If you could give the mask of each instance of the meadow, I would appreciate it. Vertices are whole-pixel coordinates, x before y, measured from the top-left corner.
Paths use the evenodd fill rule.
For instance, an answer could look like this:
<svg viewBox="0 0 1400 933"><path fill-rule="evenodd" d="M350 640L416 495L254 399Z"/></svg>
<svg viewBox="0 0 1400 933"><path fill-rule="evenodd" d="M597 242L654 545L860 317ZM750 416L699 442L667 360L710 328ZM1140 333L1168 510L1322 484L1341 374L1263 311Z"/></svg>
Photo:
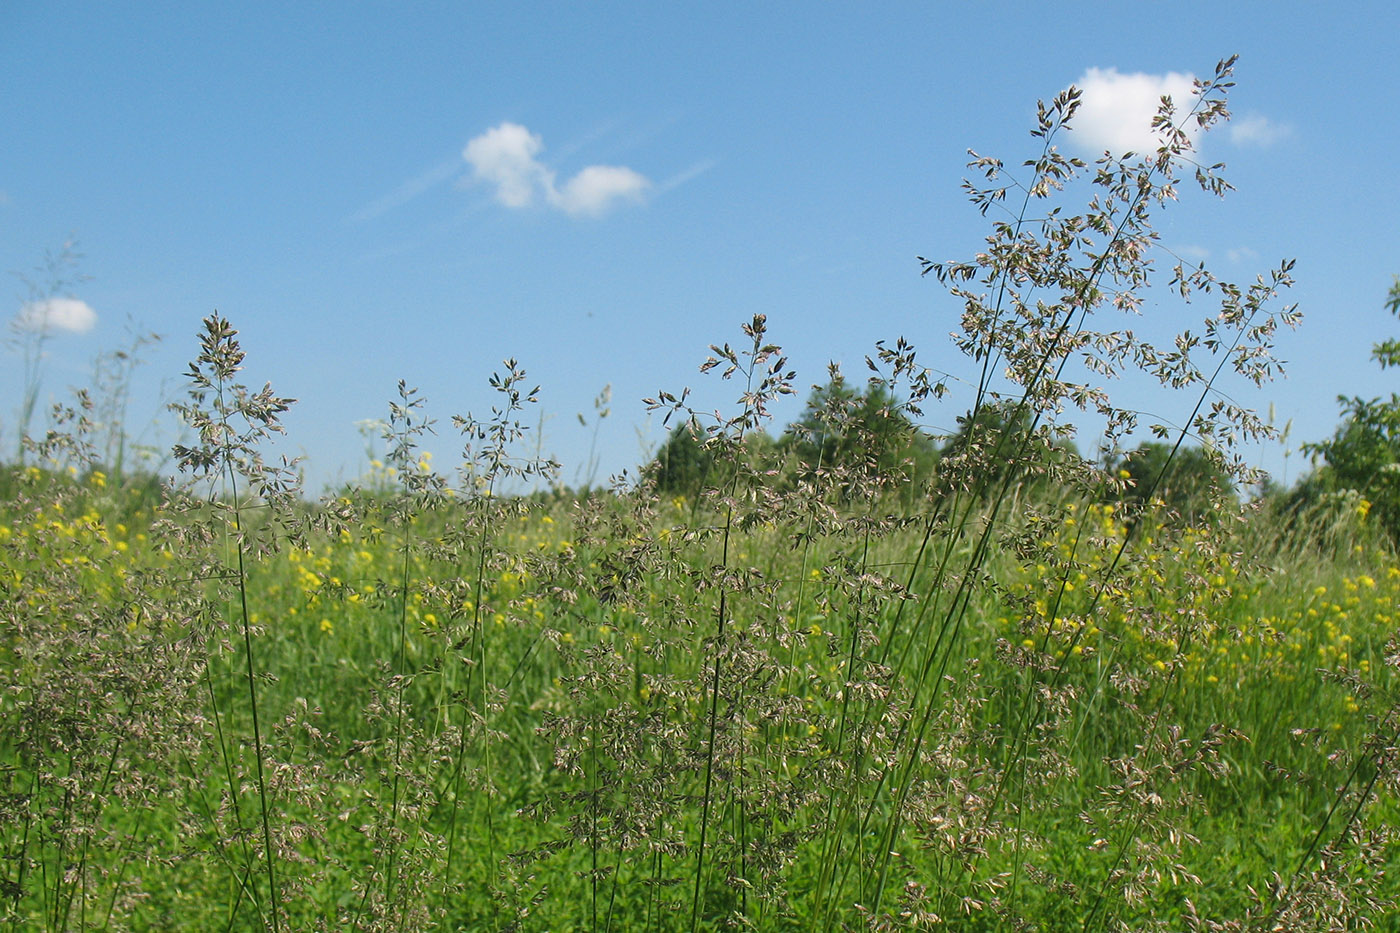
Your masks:
<svg viewBox="0 0 1400 933"><path fill-rule="evenodd" d="M1180 264L1158 276L1150 214L1172 200L1191 141L1173 132L1155 158L1085 167L1051 145L1077 101L1072 90L1040 109L1040 153L1012 185L994 159L974 162L988 186L969 189L979 207L1024 202L970 262L928 267L965 304L962 337L977 395L959 433L921 462L919 418L945 391L902 339L873 351L866 389L818 396L788 445L766 440L770 405L799 384L758 316L735 345L717 344L701 367L734 388L733 410L708 417L679 393L649 400L694 442L685 486L662 460L614 488L571 490L550 483L556 465L523 453L537 392L513 360L492 378L497 407L438 426L406 383L384 419L384 452L361 482L312 500L298 486L296 466L265 455L291 400L241 385L238 333L217 315L206 320L178 410L188 428L171 479L117 470L103 459L92 399L80 393L0 478L0 920L14 930L1279 930L1396 929L1396 855L1400 561L1360 495L1299 516L1214 488L1199 511L1172 502L1170 462L1145 479L1067 447L1067 407L1103 414L1109 438L1132 436L1138 415L1109 401L1106 378L1128 365L1180 393L1184 427L1159 431L1173 457L1198 447L1224 470L1234 438L1268 431L1220 392L1220 378L1267 379L1271 336L1297 316L1274 306L1290 266L1241 288ZM1211 305L1197 331L1160 348L1099 318L1130 312L1157 277ZM1222 118L1228 61L1182 121ZM1043 203L1078 182L1097 186L1088 211L1065 217ZM424 451L432 430L458 439L461 462L443 470ZM1208 168L1190 168L1207 192L1225 190Z"/></svg>

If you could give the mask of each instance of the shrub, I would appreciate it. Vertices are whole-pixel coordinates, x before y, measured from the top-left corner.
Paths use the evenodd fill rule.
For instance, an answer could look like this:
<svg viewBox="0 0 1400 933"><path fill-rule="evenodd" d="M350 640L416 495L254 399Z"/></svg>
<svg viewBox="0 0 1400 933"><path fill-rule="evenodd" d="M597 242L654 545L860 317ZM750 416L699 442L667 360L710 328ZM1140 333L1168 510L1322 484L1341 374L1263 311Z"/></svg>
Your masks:
<svg viewBox="0 0 1400 933"><path fill-rule="evenodd" d="M1123 457L1110 459L1107 468L1120 473L1129 483L1121 501L1137 514L1150 507L1153 500L1160 500L1167 509L1191 525L1203 524L1216 517L1222 506L1235 501L1233 484L1228 472L1211 452L1198 446L1175 447L1163 442L1146 442Z"/></svg>
<svg viewBox="0 0 1400 933"><path fill-rule="evenodd" d="M791 467L801 479L813 480L820 470L839 478L831 485L845 489L847 496L877 476L888 487L915 491L929 481L939 455L934 440L912 422L907 410L880 379L874 380L862 389L851 385L834 366L828 384L813 389L802 416L785 431L779 448L791 458Z"/></svg>
<svg viewBox="0 0 1400 933"><path fill-rule="evenodd" d="M1304 446L1304 450L1321 459L1323 465L1302 484L1306 499L1315 499L1327 493L1350 490L1368 502L1374 519L1396 543L1400 543L1400 393L1391 393L1388 398L1363 399L1359 397L1340 396L1344 419L1332 438ZM1372 356L1383 369L1400 365L1400 340L1393 338L1373 345ZM1400 278L1396 279L1386 302L1389 312L1400 317Z"/></svg>
<svg viewBox="0 0 1400 933"><path fill-rule="evenodd" d="M696 500L707 490L723 488L733 479L734 471L729 460L718 452L714 438L696 421L688 418L673 429L651 462L644 468L643 473L659 493L672 496L683 496L692 501ZM775 461L775 445L771 437L762 431L744 438L744 458L756 465L761 463L766 468Z"/></svg>

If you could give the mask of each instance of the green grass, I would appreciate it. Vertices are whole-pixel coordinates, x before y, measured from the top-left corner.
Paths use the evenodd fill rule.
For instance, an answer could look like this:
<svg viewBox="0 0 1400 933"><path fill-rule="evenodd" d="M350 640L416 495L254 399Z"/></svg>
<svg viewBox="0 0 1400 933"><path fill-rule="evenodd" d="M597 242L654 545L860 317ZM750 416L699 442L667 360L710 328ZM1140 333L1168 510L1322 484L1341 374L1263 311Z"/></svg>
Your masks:
<svg viewBox="0 0 1400 933"><path fill-rule="evenodd" d="M930 569L912 565L919 528L838 521L813 534L802 512L723 528L723 514L632 494L583 500L441 500L433 510L407 514L382 495L339 500L360 520L249 561L244 572L256 660L282 926L407 928L678 929L740 916L764 929L812 929L861 923L874 904L898 926L927 911L965 928L1002 929L1014 917L1042 928L1181 920L1187 898L1212 919L1265 911L1273 872L1313 871L1358 806L1348 838L1385 828L1395 816L1392 762L1363 803L1359 797L1378 765L1364 745L1394 696L1393 638L1400 566L1385 552L1290 556L1286 575L1247 567L1202 530L1155 528L1122 553L1105 594L1094 597L1128 531L1105 506L1068 503L1031 552L991 551L954 640L932 651ZM14 683L1 709L13 724L64 676L111 686L110 664L161 643L165 652L208 625L203 651L144 661L146 677L175 662L171 684L126 684L186 715L174 746L144 744L138 693L85 699L92 735L36 737L6 729L7 793L33 793L7 819L8 918L20 928L248 929L271 921L260 850L243 647L236 639L240 604L225 603L228 618L171 620L141 574L191 567L142 515L111 523L92 480L54 491L49 509L8 507L2 526L4 579L18 581L5 652ZM1374 894L1393 904L1394 882L1350 868L1346 880L1375 882ZM98 776L104 754L137 774ZM74 793L44 795L42 782L68 780ZM714 622L721 597L728 623L722 640ZM35 772L35 741L50 755Z"/></svg>

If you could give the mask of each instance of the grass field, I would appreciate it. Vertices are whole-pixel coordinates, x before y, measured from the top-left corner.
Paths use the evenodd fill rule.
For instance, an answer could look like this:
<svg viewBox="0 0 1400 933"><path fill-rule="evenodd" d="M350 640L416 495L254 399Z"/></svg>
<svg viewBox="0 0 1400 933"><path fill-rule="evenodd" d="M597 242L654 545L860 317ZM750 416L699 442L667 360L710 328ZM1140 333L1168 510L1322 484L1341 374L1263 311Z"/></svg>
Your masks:
<svg viewBox="0 0 1400 933"><path fill-rule="evenodd" d="M203 501L181 515L126 499L97 472L68 482L33 467L14 473L0 534L6 594L4 732L6 917L15 929L428 928L709 929L727 920L766 929L919 928L1185 928L1189 917L1300 929L1325 917L1385 920L1394 901L1386 833L1395 820L1395 624L1400 565L1377 544L1304 548L1259 541L1262 517L1231 530L1123 524L1108 503L1047 501L993 521L985 504L959 533L876 500L843 512L794 491L780 513L754 490L703 504L633 493L518 498L452 495L422 464L409 484L393 476L290 515Z"/></svg>

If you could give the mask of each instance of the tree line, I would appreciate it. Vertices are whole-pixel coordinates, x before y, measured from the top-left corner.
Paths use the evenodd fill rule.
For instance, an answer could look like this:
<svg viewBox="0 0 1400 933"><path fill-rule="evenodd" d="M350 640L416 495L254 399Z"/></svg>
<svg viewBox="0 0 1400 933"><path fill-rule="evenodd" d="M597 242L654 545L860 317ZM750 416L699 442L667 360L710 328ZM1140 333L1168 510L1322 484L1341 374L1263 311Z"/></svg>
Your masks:
<svg viewBox="0 0 1400 933"><path fill-rule="evenodd" d="M856 385L834 370L828 383L812 390L801 416L776 437L759 430L743 436L739 451L721 452L716 433L692 419L675 426L644 472L659 492L695 500L708 489L723 493L741 466L787 484L811 482L845 498L876 486L905 498L938 494L952 463L975 449L1006 454L982 460L984 474L977 488L992 491L1014 487L1021 492L1050 495L1057 491L1057 465L1082 458L1075 445L1034 422L1029 409L1006 402L990 402L961 417L954 433L941 437L924 430L882 381ZM1103 455L1098 465L1108 482L1101 497L1136 510L1154 501L1191 524L1213 519L1222 507L1250 497L1298 532L1324 523L1328 511L1359 511L1394 544L1400 544L1400 392L1384 397L1339 396L1342 420L1331 438L1303 445L1316 467L1289 488L1267 481L1255 490L1239 489L1223 459L1207 447L1151 440L1128 451ZM1383 369L1400 366L1400 338L1374 343L1372 357ZM1386 299L1387 311L1400 317L1400 280L1398 276Z"/></svg>

